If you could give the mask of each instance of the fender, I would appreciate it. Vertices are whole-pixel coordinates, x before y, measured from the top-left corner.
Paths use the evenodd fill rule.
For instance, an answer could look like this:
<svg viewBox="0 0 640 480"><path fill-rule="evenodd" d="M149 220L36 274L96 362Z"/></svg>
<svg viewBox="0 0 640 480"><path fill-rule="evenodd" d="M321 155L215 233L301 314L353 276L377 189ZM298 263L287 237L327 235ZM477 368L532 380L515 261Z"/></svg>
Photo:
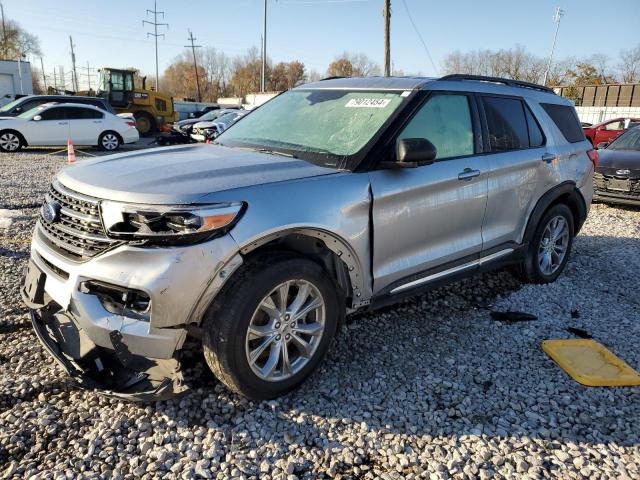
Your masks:
<svg viewBox="0 0 640 480"><path fill-rule="evenodd" d="M572 210L577 212L578 220L574 226L576 236L586 219L587 211L585 201L576 186L575 182L569 181L560 184L545 193L538 201L529 218L521 244L528 244L531 240L535 232L536 228L542 217L549 207L565 196L566 202Z"/></svg>
<svg viewBox="0 0 640 480"><path fill-rule="evenodd" d="M258 239L252 240L240 246L240 254L245 255L261 246L279 238L294 234L315 238L319 240L331 251L337 255L342 262L346 265L353 292L353 307L357 308L368 304L371 294L367 286L364 270L360 260L351 246L343 239L334 233L317 227L293 227L270 233Z"/></svg>

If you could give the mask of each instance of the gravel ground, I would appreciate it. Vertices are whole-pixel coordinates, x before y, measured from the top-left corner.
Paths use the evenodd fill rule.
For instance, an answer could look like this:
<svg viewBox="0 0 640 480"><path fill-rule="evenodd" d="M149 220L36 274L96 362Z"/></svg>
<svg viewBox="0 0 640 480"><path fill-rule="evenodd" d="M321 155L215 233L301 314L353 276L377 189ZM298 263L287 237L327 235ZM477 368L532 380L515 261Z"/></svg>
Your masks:
<svg viewBox="0 0 640 480"><path fill-rule="evenodd" d="M126 403L74 388L38 344L19 296L20 273L28 257L28 242L38 207L50 179L65 159L28 152L0 158L0 208L12 211L11 226L0 231L0 472L7 478L385 478L640 478L640 388L588 388L575 383L540 350L540 343L547 338L571 338L568 326L582 327L634 367L640 369L640 289L640 209L594 205L588 221L574 245L574 255L564 275L553 286L522 285L506 271L488 274L373 313L361 314L341 332L322 367L300 389L276 401L254 403L222 389L198 360L191 365L189 375L199 377L202 387L179 399L148 405ZM538 315L538 321L507 324L493 321L489 310L520 310Z"/></svg>

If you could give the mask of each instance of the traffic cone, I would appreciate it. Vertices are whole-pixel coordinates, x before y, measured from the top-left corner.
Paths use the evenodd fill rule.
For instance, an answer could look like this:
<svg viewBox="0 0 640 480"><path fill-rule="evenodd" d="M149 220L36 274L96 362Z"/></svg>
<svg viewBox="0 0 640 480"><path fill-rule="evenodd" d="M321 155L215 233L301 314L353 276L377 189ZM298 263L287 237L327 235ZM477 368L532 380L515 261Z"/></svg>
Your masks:
<svg viewBox="0 0 640 480"><path fill-rule="evenodd" d="M76 161L76 156L73 145L73 141L69 138L67 144L68 160L68 164L74 164Z"/></svg>

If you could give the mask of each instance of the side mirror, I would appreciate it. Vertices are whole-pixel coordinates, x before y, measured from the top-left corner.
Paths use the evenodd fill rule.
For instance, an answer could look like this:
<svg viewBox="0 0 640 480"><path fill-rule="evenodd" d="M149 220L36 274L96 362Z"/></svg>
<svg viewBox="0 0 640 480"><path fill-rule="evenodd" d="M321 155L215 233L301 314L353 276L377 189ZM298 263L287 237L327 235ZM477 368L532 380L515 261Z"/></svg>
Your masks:
<svg viewBox="0 0 640 480"><path fill-rule="evenodd" d="M33 121L38 121L42 120L42 119L41 115L37 115L32 118Z"/></svg>
<svg viewBox="0 0 640 480"><path fill-rule="evenodd" d="M424 138L407 138L399 141L397 145L396 154L396 159L398 163L408 166L415 166L432 164L437 155L437 149L430 141Z"/></svg>
<svg viewBox="0 0 640 480"><path fill-rule="evenodd" d="M608 147L609 143L609 142L604 141L606 142L602 142L598 143L596 148L599 149L604 149Z"/></svg>

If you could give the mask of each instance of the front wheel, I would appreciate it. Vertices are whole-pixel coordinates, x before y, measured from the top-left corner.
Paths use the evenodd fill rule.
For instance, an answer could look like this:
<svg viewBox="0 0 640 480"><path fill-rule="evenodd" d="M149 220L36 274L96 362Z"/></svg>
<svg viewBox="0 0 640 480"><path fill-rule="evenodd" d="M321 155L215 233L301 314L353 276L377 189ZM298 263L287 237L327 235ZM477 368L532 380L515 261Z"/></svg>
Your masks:
<svg viewBox="0 0 640 480"><path fill-rule="evenodd" d="M116 133L107 131L109 132L103 132L100 136L98 141L100 148L106 151L114 151L118 149L121 145L121 141L119 137Z"/></svg>
<svg viewBox="0 0 640 480"><path fill-rule="evenodd" d="M574 222L571 210L565 204L558 204L549 209L542 218L537 227L522 265L522 272L525 280L534 283L549 283L555 281L564 269L570 255L574 233Z"/></svg>
<svg viewBox="0 0 640 480"><path fill-rule="evenodd" d="M7 152L15 152L21 149L23 145L22 140L18 134L12 131L5 131L0 133L0 150Z"/></svg>
<svg viewBox="0 0 640 480"><path fill-rule="evenodd" d="M269 399L283 394L299 385L317 366L325 355L344 309L334 283L321 266L306 258L280 253L249 261L230 281L205 317L203 342L206 361L217 378L233 391L254 399Z"/></svg>

